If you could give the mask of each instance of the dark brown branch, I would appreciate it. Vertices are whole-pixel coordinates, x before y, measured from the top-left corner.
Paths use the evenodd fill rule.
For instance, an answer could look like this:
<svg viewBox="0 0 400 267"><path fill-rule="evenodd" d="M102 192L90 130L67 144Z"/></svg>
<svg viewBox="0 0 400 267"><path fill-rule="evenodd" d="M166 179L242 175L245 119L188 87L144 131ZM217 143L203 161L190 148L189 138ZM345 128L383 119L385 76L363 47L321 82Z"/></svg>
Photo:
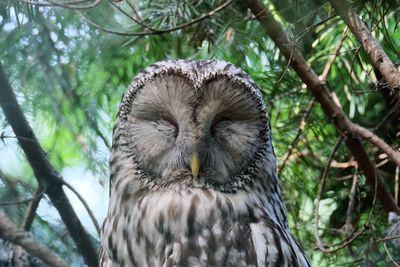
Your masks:
<svg viewBox="0 0 400 267"><path fill-rule="evenodd" d="M394 65L384 51L377 40L373 36L369 30L364 23L354 11L348 4L346 0L329 0L330 3L356 37L363 48L367 53L371 59L374 65L380 72L384 77L388 84L390 88L392 93L396 96L400 96L400 72L396 69Z"/></svg>
<svg viewBox="0 0 400 267"><path fill-rule="evenodd" d="M288 59L290 58L290 65L297 73L302 81L306 84L308 89L315 97L320 104L325 113L331 120L337 131L344 139L348 148L355 158L358 163L360 168L364 174L373 191L376 179L377 181L377 195L383 207L386 212L394 211L398 212L399 210L393 198L382 179L377 176L373 163L371 162L358 137L353 131L354 125L347 117L339 105L335 102L329 89L318 77L305 60L298 49L292 45L281 25L273 16L260 0L244 0L244 2L256 17L268 35L274 42L284 56Z"/></svg>
<svg viewBox="0 0 400 267"><path fill-rule="evenodd" d="M93 267L98 266L97 252L88 235L77 216L62 188L62 178L58 172L52 166L27 121L22 111L17 102L16 97L8 81L5 76L2 66L0 64L0 104L8 121L13 129L16 136L27 138L29 141L19 138L18 141L26 156L33 170L35 176L38 180L39 184L43 184L46 189L46 193L49 197L52 203L58 211L78 249L88 266Z"/></svg>
<svg viewBox="0 0 400 267"><path fill-rule="evenodd" d="M353 127L352 132L358 135L364 139L368 141L377 147L383 150L393 161L397 166L400 166L400 151L396 150L389 145L372 132L356 124L353 124L352 127Z"/></svg>
<svg viewBox="0 0 400 267"><path fill-rule="evenodd" d="M17 228L15 226L4 212L0 211L0 237L24 248L28 253L41 259L45 263L55 267L67 267L68 265L58 256L45 246L37 241L27 232L22 229Z"/></svg>

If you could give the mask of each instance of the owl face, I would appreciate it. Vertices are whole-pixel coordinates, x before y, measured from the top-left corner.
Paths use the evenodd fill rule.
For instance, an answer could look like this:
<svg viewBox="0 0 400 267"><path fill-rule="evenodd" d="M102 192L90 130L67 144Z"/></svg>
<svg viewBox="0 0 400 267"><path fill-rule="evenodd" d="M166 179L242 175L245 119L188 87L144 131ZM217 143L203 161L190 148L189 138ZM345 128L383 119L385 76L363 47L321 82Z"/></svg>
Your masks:
<svg viewBox="0 0 400 267"><path fill-rule="evenodd" d="M193 78L193 69L190 76L181 71L173 70L154 75L139 87L129 101L125 101L128 106L125 125L126 129L125 135L127 146L127 152L133 154L139 169L151 177L155 181L164 184L178 183L195 180L200 183L224 184L230 181L233 177L244 174L248 166L255 162L257 153L264 146L261 136L265 134L265 113L259 111L264 108L260 103L258 95L254 95L245 84L226 75L222 74L205 76L201 81L201 68L197 68L197 76Z"/></svg>

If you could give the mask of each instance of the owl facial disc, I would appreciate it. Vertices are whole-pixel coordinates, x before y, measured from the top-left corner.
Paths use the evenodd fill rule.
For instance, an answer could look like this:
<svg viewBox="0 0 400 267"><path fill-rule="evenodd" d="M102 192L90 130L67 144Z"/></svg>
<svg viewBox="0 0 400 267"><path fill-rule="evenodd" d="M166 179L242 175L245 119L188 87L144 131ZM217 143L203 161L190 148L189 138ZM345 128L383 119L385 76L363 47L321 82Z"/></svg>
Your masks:
<svg viewBox="0 0 400 267"><path fill-rule="evenodd" d="M262 97L257 87L245 73L236 67L223 61L206 60L204 61L167 61L156 64L158 67L150 72L144 71L135 78L123 97L119 118L125 121L121 130L126 143L125 152L130 155L142 174L143 179L162 186L168 186L175 183L186 184L196 187L206 187L210 186L233 187L247 179L246 177L257 169L259 160L271 148L268 118Z"/></svg>

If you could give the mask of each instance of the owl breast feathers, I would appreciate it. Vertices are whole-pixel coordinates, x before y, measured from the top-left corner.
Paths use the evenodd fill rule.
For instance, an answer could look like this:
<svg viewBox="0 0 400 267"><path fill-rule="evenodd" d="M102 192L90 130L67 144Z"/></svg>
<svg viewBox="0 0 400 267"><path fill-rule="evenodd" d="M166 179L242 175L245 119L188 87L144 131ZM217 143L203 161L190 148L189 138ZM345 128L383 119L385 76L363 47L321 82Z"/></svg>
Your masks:
<svg viewBox="0 0 400 267"><path fill-rule="evenodd" d="M302 250L290 234L287 224L286 209L280 195L279 183L275 171L275 158L271 141L271 133L268 116L260 91L248 75L238 68L226 62L217 60L191 61L163 61L150 66L136 76L123 96L113 134L113 142L110 163L110 201L108 215L103 224L100 254L101 266L175 267L310 266Z"/></svg>

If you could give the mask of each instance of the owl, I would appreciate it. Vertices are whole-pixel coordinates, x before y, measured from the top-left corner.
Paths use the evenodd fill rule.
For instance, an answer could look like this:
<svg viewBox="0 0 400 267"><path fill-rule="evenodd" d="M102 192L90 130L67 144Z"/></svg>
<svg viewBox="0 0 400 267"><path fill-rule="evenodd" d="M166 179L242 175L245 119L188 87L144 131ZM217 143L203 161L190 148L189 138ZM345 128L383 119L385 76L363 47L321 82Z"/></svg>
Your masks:
<svg viewBox="0 0 400 267"><path fill-rule="evenodd" d="M150 66L135 77L123 96L114 129L110 166L110 200L108 214L103 224L100 253L101 266L168 267L253 267L276 266L309 266L309 262L288 229L286 208L281 198L279 183L275 170L276 162L271 140L271 132L268 116L262 95L256 85L245 72L231 64L220 60L179 60L160 62Z"/></svg>

